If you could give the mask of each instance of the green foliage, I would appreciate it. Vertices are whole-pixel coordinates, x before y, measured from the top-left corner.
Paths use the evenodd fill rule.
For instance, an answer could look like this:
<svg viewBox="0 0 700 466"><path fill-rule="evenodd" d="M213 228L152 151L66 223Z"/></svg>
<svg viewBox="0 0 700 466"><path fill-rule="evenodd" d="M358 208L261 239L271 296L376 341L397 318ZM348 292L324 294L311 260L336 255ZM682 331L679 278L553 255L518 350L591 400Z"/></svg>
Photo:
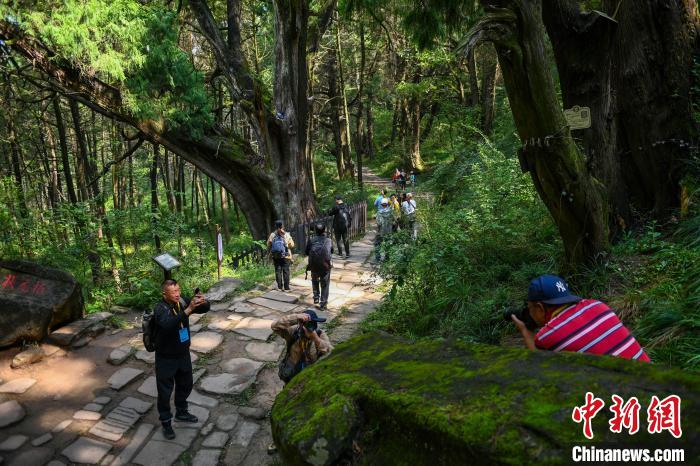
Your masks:
<svg viewBox="0 0 700 466"><path fill-rule="evenodd" d="M498 343L503 327L498 309L519 301L523 287L530 276L552 270L559 248L556 232L552 222L537 196L528 177L520 172L517 162L486 142L475 145L470 156L438 167L427 186L445 203L437 209L419 208L419 222L422 226L418 242L411 242L407 234L396 234L383 246L388 258L381 264L380 272L392 285L389 297L378 312L372 315L368 325L411 336L462 336L475 341Z"/></svg>
<svg viewBox="0 0 700 466"><path fill-rule="evenodd" d="M40 37L89 75L97 74L103 79L121 86L124 100L129 111L141 120L151 120L156 127L181 130L194 139L201 137L204 129L212 123L209 98L204 87L203 75L195 70L186 53L179 48L177 14L155 4L145 5L134 0L89 0L85 1L69 0L47 12L37 10L28 12L26 18L30 31Z"/></svg>

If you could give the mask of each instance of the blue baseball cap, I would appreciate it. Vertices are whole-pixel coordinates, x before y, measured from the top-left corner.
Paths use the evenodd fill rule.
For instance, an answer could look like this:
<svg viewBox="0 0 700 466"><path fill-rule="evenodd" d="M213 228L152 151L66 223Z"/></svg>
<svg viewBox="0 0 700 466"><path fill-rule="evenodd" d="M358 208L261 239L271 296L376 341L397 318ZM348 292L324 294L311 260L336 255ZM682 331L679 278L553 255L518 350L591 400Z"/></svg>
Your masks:
<svg viewBox="0 0 700 466"><path fill-rule="evenodd" d="M532 280L528 289L528 301L539 301L548 304L561 304L574 303L579 301L583 298L571 294L568 284L561 277L554 275L542 275Z"/></svg>
<svg viewBox="0 0 700 466"><path fill-rule="evenodd" d="M317 322L325 322L326 318L318 316L314 309L309 309L302 311L310 316L310 321Z"/></svg>

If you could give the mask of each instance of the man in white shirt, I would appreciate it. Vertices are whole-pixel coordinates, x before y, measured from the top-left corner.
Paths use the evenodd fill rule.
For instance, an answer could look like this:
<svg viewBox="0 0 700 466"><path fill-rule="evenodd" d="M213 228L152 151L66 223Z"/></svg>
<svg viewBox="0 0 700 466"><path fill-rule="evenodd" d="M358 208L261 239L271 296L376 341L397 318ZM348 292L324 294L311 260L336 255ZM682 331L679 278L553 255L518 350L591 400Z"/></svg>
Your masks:
<svg viewBox="0 0 700 466"><path fill-rule="evenodd" d="M402 202L401 209L403 215L405 219L405 224L411 232L411 236L415 241L417 234L415 217L416 207L416 203L413 198L412 193L406 193L406 200Z"/></svg>

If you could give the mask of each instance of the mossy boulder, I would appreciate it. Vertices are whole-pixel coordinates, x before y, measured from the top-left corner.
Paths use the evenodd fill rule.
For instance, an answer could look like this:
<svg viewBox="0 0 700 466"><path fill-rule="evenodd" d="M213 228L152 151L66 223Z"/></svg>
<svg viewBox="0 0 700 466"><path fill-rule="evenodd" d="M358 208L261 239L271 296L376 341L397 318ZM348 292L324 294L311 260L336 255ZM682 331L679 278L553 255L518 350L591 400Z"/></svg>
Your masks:
<svg viewBox="0 0 700 466"><path fill-rule="evenodd" d="M291 381L278 396L272 410L272 434L285 464L296 465L357 464L428 465L457 464L561 464L570 462L573 445L641 448L685 448L685 458L699 458L700 451L700 374L611 357L566 353L539 352L446 340L430 340L413 343L382 333L368 333L338 346L329 357L306 369ZM682 437L675 440L668 431L652 435L647 433L647 409L653 394L662 399L671 394L681 396ZM610 433L608 423L613 393L626 400L635 395L640 403L640 430L636 435ZM584 404L585 393L589 391L606 403L593 421L594 440L583 437L582 426L571 419L572 408Z"/></svg>

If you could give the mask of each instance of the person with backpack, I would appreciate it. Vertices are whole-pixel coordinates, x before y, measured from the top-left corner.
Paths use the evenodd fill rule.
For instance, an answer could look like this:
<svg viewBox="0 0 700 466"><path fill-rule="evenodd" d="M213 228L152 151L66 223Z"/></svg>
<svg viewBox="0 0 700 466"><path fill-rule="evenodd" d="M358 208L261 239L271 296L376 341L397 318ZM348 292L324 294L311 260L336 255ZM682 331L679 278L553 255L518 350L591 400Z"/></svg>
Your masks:
<svg viewBox="0 0 700 466"><path fill-rule="evenodd" d="M292 261L292 255L291 250L294 246L294 241L290 234L284 230L284 226L282 220L277 220L275 223L276 230L271 233L267 241L267 245L273 260L275 271L277 286L280 291L290 291L290 275L289 268Z"/></svg>
<svg viewBox="0 0 700 466"><path fill-rule="evenodd" d="M416 218L415 220L416 212L416 203L413 197L412 193L406 193L406 199L402 202L401 209L404 219L404 223L411 233L412 239L416 239L417 234L416 227Z"/></svg>
<svg viewBox="0 0 700 466"><path fill-rule="evenodd" d="M394 218L393 209L389 204L389 199L383 198L380 204L380 208L377 213L377 232L374 243L375 249L375 257L378 263L381 259L380 246L382 241L392 233L392 229Z"/></svg>
<svg viewBox="0 0 700 466"><path fill-rule="evenodd" d="M151 351L155 350L155 367L157 395L157 407L165 439L173 440L176 436L171 424L173 418L170 406L170 399L174 388L175 393L174 400L176 410L175 421L197 424L197 417L188 412L187 398L192 394L193 378L190 351L189 315L193 313L201 314L209 311L210 305L197 287L195 295L190 299L181 296L180 287L176 280L169 279L164 281L161 287L163 300L156 304L144 332L144 342L147 350Z"/></svg>
<svg viewBox="0 0 700 466"><path fill-rule="evenodd" d="M326 236L325 231L325 225L322 223L317 223L314 228L315 232L315 236L307 243L305 252L308 257L307 271L311 271L314 304L319 304L321 310L326 310L328 300L332 260L333 247L331 239Z"/></svg>
<svg viewBox="0 0 700 466"><path fill-rule="evenodd" d="M398 231L399 226L399 222L401 215L401 209L397 194L391 194L389 204L392 209L393 217L392 232Z"/></svg>
<svg viewBox="0 0 700 466"><path fill-rule="evenodd" d="M328 211L327 216L334 216L333 223L333 228L339 256L343 257L343 244L344 246L346 259L350 257L350 253L349 248L350 244L349 239L349 231L352 219L348 206L344 202L341 195L337 195L335 198L336 205Z"/></svg>
<svg viewBox="0 0 700 466"><path fill-rule="evenodd" d="M303 313L287 315L271 324L272 330L286 340L286 352L279 365L278 374L281 380L287 383L306 367L316 362L321 358L330 354L333 348L327 334L318 328L318 324L326 321L324 317L319 317L313 309L307 309Z"/></svg>

